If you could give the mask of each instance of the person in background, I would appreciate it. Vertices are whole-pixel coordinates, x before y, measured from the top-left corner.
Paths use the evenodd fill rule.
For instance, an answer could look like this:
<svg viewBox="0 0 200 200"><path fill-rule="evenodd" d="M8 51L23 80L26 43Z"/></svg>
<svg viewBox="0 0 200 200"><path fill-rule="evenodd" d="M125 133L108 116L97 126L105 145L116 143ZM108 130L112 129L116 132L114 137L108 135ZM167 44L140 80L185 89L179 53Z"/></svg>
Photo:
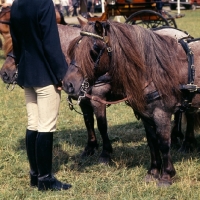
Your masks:
<svg viewBox="0 0 200 200"><path fill-rule="evenodd" d="M15 62L18 69L18 73L17 84L24 88L28 121L26 132L26 149L30 167L30 185L37 187L39 191L50 190L66 190L70 188L71 184L62 183L53 176L52 171L53 132L55 132L60 102L62 81L68 67L63 54L61 47L56 20L54 4L52 0L14 0L11 8L10 27L13 44L13 49L15 56Z"/></svg>
<svg viewBox="0 0 200 200"><path fill-rule="evenodd" d="M55 6L58 11L61 11L61 4L60 0L53 0Z"/></svg>
<svg viewBox="0 0 200 200"><path fill-rule="evenodd" d="M92 0L87 0L87 12L91 12L92 2Z"/></svg>
<svg viewBox="0 0 200 200"><path fill-rule="evenodd" d="M156 4L157 12L161 14L162 14L163 3L162 0L155 0Z"/></svg>
<svg viewBox="0 0 200 200"><path fill-rule="evenodd" d="M62 7L65 11L67 16L69 17L70 13L69 11L70 3L71 0L61 0L61 5Z"/></svg>
<svg viewBox="0 0 200 200"><path fill-rule="evenodd" d="M78 16L77 9L79 6L79 1L77 0L72 0L72 4L74 9L73 8L73 12L72 16Z"/></svg>

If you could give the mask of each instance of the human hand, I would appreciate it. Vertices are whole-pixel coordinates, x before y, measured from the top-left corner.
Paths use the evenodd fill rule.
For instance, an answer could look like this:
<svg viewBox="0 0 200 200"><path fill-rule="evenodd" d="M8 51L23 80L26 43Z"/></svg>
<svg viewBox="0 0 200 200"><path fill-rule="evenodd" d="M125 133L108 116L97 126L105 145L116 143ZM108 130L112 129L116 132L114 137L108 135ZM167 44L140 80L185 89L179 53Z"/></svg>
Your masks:
<svg viewBox="0 0 200 200"><path fill-rule="evenodd" d="M56 89L61 91L62 89L62 87L56 87L58 88Z"/></svg>
<svg viewBox="0 0 200 200"><path fill-rule="evenodd" d="M60 81L60 83L56 85L58 91L59 89L61 92L62 88L63 81Z"/></svg>

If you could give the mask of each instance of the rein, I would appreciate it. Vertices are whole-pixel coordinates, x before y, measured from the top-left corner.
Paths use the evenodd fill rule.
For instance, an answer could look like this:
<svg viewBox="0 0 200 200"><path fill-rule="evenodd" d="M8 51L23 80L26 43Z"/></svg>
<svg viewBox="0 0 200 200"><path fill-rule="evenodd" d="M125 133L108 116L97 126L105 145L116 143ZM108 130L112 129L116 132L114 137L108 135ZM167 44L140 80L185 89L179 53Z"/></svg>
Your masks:
<svg viewBox="0 0 200 200"><path fill-rule="evenodd" d="M86 77L81 85L81 89L80 87L81 94L78 98L77 103L73 104L71 100L72 99L68 97L67 100L69 104L71 110L75 109L72 107L75 105L79 105L82 99L86 97L92 100L97 101L101 103L109 105L111 104L115 104L125 101L129 100L128 99L127 97L121 100L113 101L106 101L102 99L97 96L94 96L87 93L88 89L90 86L87 78ZM69 64L72 65L75 67L79 68L76 64L74 60ZM76 112L78 112L80 114L77 110ZM98 83L99 85L99 82Z"/></svg>
<svg viewBox="0 0 200 200"><path fill-rule="evenodd" d="M86 97L94 101L98 101L99 102L107 105L120 103L128 100L128 98L127 97L123 99L115 101L107 101L102 99L97 96L90 95L87 93L86 92L85 97Z"/></svg>
<svg viewBox="0 0 200 200"><path fill-rule="evenodd" d="M0 20L1 25L2 24L5 24L10 25L11 24L10 21L6 21Z"/></svg>

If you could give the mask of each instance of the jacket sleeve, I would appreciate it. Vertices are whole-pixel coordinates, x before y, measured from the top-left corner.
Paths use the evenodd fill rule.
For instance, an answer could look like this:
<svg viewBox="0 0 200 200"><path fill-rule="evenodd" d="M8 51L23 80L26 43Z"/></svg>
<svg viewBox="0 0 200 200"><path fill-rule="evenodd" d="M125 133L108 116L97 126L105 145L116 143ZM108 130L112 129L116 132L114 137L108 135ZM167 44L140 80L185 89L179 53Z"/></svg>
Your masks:
<svg viewBox="0 0 200 200"><path fill-rule="evenodd" d="M13 53L15 56L15 64L17 65L19 64L20 54L21 54L18 41L19 41L17 34L17 31L15 31L15 27L13 23L12 22L12 17L10 20L11 25L10 23L10 31L12 39L13 49ZM12 10L11 11L12 13Z"/></svg>
<svg viewBox="0 0 200 200"><path fill-rule="evenodd" d="M52 71L57 78L59 82L63 79L68 67L68 66L61 48L60 40L56 21L55 8L53 4L52 0L45 0L41 5L41 6L39 10L39 23L42 35L42 46L43 44L44 53Z"/></svg>

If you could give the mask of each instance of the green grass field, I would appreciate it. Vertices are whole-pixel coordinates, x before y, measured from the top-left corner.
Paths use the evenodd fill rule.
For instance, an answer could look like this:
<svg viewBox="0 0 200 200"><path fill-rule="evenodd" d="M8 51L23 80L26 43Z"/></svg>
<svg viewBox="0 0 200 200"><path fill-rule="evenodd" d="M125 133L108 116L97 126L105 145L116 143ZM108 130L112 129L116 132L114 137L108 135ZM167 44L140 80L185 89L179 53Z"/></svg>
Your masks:
<svg viewBox="0 0 200 200"><path fill-rule="evenodd" d="M143 181L150 163L149 151L146 140L144 128L141 121L137 121L133 114L132 110L123 103L111 106L107 109L108 125L109 129L108 131L113 147L112 161L110 165L103 165L98 163L98 157L102 148L102 142L97 129L96 130L100 146L95 155L83 160L80 159L80 154L84 148L87 140L83 117L75 112L69 109L66 99L67 95L62 91L62 99L57 127L58 129L54 135L53 166L53 171L60 180L71 183L73 187L70 190L58 192L54 191L40 192L35 188L29 187L29 168L25 148L25 133L27 121L23 89L17 87L12 91L8 91L5 84L1 81L0 84L0 166L0 200L30 200L34 199L49 200L60 200L64 199L69 200L142 200L200 200L200 156L197 151L187 154L178 153L176 149L172 149L172 157L177 173L174 179L174 184L166 188L161 188L157 187L155 182L147 184ZM200 37L200 28L199 24L200 16L200 9L194 11L182 11L186 16L176 20L179 29L183 29L195 37ZM200 140L198 133L195 133L199 144ZM1 66L5 59L1 55ZM78 106L76 110L80 110Z"/></svg>

